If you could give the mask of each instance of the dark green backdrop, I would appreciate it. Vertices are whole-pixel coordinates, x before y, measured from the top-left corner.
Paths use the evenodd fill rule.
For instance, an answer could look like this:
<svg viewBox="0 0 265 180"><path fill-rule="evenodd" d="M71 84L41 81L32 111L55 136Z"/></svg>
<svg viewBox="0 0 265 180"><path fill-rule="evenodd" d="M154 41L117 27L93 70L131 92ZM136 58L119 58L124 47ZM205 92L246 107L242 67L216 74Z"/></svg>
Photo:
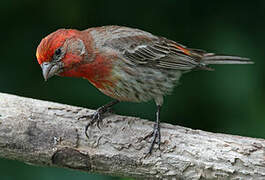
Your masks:
<svg viewBox="0 0 265 180"><path fill-rule="evenodd" d="M0 46L0 92L4 92L29 97L91 108L95 108L109 101L111 99L102 94L85 80L80 79L55 77L45 83L42 77L41 70L36 60L35 51L38 44L43 37L59 28L71 28L84 29L95 26L110 25L121 25L139 28L174 40L194 48L201 48L212 52L233 54L248 57L254 60L256 65L225 65L215 66L216 72L206 72L198 71L187 74L181 79L180 86L176 88L172 95L166 98L162 111L162 121L208 131L236 134L246 136L265 138L265 73L264 69L265 61L264 47L265 37L265 1L212 1L208 0L202 1L191 0L183 1L172 0L148 1L129 1L121 0L109 1L105 0L85 1L43 1L29 0L21 1L9 0L0 2L1 41ZM111 179L111 177L101 176L54 168L42 168L26 165L20 162L0 159L0 180L23 179L32 180L73 179L77 180L91 178ZM119 114L142 117L154 120L155 108L154 102L140 104L130 103L122 103L114 107L114 111Z"/></svg>

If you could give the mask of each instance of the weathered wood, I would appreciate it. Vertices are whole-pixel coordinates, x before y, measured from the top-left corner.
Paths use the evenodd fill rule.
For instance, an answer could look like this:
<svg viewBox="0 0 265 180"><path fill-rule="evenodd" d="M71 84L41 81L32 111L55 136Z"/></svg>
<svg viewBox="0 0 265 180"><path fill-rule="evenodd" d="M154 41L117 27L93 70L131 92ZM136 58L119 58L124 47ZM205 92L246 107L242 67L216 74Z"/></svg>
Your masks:
<svg viewBox="0 0 265 180"><path fill-rule="evenodd" d="M114 115L110 115L105 118L101 126L101 130L94 126L89 128L90 139L85 138L84 130L87 120L78 120L78 117L86 114L90 114L94 111L83 108L10 95L0 93L0 157L19 160L31 164L49 166L56 166L91 172L95 172L119 176L124 176L148 179L154 178L177 179L265 179L265 140L231 135L213 133L162 123L161 128L162 139L161 150L155 148L151 156L145 157L145 152L147 152L150 144L150 133L152 132L153 122L133 117L129 117Z"/></svg>

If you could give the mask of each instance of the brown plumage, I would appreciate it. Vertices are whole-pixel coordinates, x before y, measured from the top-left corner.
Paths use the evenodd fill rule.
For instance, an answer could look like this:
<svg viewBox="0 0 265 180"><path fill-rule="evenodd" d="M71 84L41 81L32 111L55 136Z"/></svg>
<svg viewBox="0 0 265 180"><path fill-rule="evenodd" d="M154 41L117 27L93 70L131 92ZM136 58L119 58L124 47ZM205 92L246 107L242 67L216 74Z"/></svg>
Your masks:
<svg viewBox="0 0 265 180"><path fill-rule="evenodd" d="M98 109L94 115L91 122L86 127L86 132L90 125L101 120L101 114L107 111L108 107L113 105L120 101L142 102L154 99L157 106L157 111L156 122L153 134L153 138L149 152L150 154L154 144L158 139L158 145L160 145L160 109L163 103L163 97L171 92L181 76L184 72L188 72L194 69L209 70L213 70L207 65L214 64L249 64L253 63L249 59L235 56L217 55L202 50L189 48L166 38L153 35L152 34L138 29L116 26L102 26L104 27L91 28L83 31L62 29L51 34L42 40L37 50L37 59L43 70L43 75L46 80L56 74L62 76L81 77L87 79L102 92L116 100Z"/></svg>

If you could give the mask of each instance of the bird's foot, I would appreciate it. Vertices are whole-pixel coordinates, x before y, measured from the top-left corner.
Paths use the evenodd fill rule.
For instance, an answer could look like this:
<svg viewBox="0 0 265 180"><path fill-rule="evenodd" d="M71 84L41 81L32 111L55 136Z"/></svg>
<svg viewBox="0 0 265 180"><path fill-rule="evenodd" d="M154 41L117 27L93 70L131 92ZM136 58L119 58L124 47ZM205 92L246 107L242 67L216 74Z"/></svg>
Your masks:
<svg viewBox="0 0 265 180"><path fill-rule="evenodd" d="M88 123L85 127L85 135L86 135L88 139L89 137L87 132L89 127L94 124L96 123L97 126L100 130L100 126L99 126L103 119L102 117L104 113L109 112L112 106L118 103L119 102L118 100L114 100L107 104L103 106L102 106L95 111L92 115L87 115L79 117L78 119L85 118L91 118L93 119L89 122Z"/></svg>
<svg viewBox="0 0 265 180"><path fill-rule="evenodd" d="M110 108L108 108L104 106L103 106L99 108L91 115L83 116L81 117L84 118L91 118L91 122L90 120L85 127L85 134L87 137L88 138L89 138L88 133L88 128L93 125L96 124L96 125L100 130L100 123L102 123L103 117L103 115L107 112L109 112Z"/></svg>
<svg viewBox="0 0 265 180"><path fill-rule="evenodd" d="M158 123L154 124L154 128L152 134L151 133L152 138L151 145L147 153L147 155L151 155L153 149L155 144L159 145L158 146L158 149L160 149L161 139L160 129L160 125L161 124Z"/></svg>
<svg viewBox="0 0 265 180"><path fill-rule="evenodd" d="M88 133L88 131L87 133L89 127L95 124L96 124L96 125L100 130L100 123L102 123L104 113L109 112L110 110L110 108L105 108L107 107L103 106L99 108L92 114L86 115L85 115L78 118L79 119L89 119L87 118L91 119L87 124L85 127L85 136L86 134L87 138L89 138Z"/></svg>

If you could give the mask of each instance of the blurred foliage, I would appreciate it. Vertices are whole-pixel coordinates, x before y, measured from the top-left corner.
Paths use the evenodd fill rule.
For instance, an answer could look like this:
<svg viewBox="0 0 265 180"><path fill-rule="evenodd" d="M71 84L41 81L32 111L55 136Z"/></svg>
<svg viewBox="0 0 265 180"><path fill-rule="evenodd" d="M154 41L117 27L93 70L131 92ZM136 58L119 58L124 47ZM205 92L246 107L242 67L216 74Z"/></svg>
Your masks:
<svg viewBox="0 0 265 180"><path fill-rule="evenodd" d="M40 68L36 60L35 53L36 47L43 37L59 28L68 28L85 29L90 27L114 24L139 28L184 44L190 47L205 49L210 52L233 54L248 57L255 61L255 65L225 65L215 66L215 72L200 71L189 73L183 76L179 86L172 94L166 98L162 111L162 121L208 131L236 134L246 136L265 138L265 73L264 69L265 61L264 45L265 19L265 1L260 0L248 1L212 1L208 0L202 1L189 0L185 1L170 0L158 1L104 1L100 0L50 1L25 0L23 1L9 0L0 2L1 41L0 92L4 92L29 97L91 108L97 108L111 99L102 94L85 80L81 79L54 77L47 82L43 80ZM123 179L97 175L91 175L84 173L62 169L52 168L42 168L26 165L20 162L1 159L0 164L1 169L0 179L6 180L25 179L29 180L38 179L42 180L63 179ZM155 111L155 106L153 102L139 104L123 102L114 107L114 111L119 114L142 117L143 118L154 119Z"/></svg>

